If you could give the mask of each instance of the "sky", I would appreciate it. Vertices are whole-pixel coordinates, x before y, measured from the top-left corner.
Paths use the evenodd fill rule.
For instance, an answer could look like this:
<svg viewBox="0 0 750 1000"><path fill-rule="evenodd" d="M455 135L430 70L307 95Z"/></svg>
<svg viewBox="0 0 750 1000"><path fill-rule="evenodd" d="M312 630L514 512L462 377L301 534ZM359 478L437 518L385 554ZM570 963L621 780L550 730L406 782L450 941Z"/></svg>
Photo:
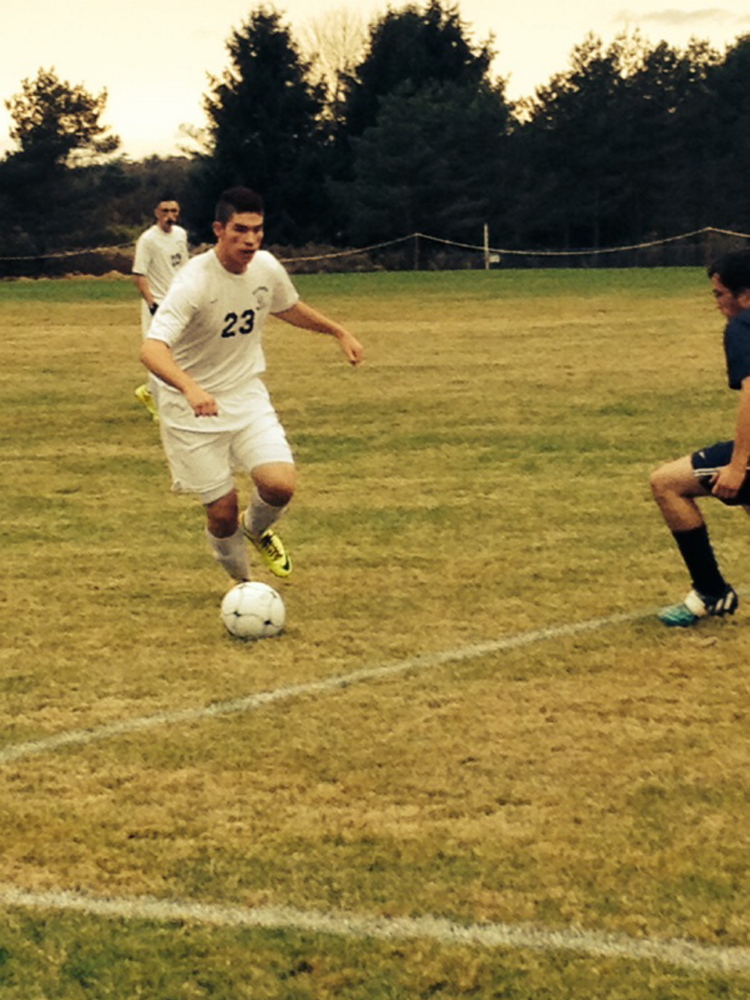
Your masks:
<svg viewBox="0 0 750 1000"><path fill-rule="evenodd" d="M172 155L186 144L181 124L201 128L205 123L201 102L211 75L219 77L228 64L226 40L260 4L244 0L34 0L33 11L24 4L5 0L0 37L0 153L17 148L9 134L12 123L3 103L21 91L22 80L36 77L39 68L54 69L59 79L98 95L105 88L109 96L101 121L122 139L120 152L135 160L151 155ZM750 8L745 0L717 0L717 7L691 3L672 8L655 0L461 0L457 6L470 38L479 44L492 35L497 53L491 72L507 81L506 95L512 100L533 95L536 88L568 68L570 53L591 31L607 44L623 31L638 31L649 43L665 42L682 49L693 37L707 40L721 52L739 36L750 33ZM276 0L272 4L297 39L317 19L344 9L359 13L366 23L388 9L388 1L360 0ZM390 6L397 10L406 5L406 0L390 0Z"/></svg>

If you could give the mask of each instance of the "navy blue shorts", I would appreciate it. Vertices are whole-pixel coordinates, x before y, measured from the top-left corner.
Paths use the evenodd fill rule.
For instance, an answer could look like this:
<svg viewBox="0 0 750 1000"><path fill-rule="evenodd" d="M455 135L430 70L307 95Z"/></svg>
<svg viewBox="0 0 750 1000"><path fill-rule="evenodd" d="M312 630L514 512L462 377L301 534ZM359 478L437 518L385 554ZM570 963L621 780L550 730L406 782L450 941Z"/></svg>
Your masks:
<svg viewBox="0 0 750 1000"><path fill-rule="evenodd" d="M691 456L691 460L694 471L700 483L709 493L712 489L713 481L719 469L729 464L731 460L734 441L724 441L707 447L695 452ZM727 505L732 506L750 504L750 475L747 475L737 496L731 499L716 498Z"/></svg>

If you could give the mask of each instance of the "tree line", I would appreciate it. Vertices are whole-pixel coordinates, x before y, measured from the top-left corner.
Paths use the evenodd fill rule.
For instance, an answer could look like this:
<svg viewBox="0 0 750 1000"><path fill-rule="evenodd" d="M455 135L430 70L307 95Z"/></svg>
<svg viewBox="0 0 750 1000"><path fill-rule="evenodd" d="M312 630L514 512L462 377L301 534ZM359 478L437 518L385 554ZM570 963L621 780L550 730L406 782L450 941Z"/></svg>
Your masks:
<svg viewBox="0 0 750 1000"><path fill-rule="evenodd" d="M108 97L59 80L53 69L43 69L6 103L13 122L11 135L18 147L0 161L0 256L30 256L130 240L147 221L158 193L168 188L183 202L194 241L209 239L214 200L221 189L239 182L258 189L267 201L268 241L278 245L361 246L420 232L447 240L477 244L486 224L496 245L522 249L606 247L665 237L711 225L746 232L750 226L750 36L740 37L721 54L699 39L682 49L623 33L607 44L591 34L572 50L568 67L523 101L509 101L504 80L493 76L494 40L475 43L456 6L432 0L385 11L357 38L346 37L339 50L319 38L314 53L308 56L279 11L265 5L253 10L227 41L228 64L220 76L210 78L204 102L208 126L193 136L193 150L184 156L131 162L118 155L119 141L100 123Z"/></svg>

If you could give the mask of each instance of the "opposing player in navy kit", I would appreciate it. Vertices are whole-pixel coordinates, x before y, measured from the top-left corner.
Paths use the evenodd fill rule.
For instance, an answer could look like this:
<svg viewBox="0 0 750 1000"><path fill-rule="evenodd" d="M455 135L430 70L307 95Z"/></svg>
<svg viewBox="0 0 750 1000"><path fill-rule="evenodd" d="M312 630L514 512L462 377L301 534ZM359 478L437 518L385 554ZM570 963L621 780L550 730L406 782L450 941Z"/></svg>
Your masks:
<svg viewBox="0 0 750 1000"><path fill-rule="evenodd" d="M727 254L708 268L718 309L727 319L724 340L729 386L740 393L738 412L734 439L709 446L661 467L652 474L651 483L654 496L674 537L692 580L692 588L683 602L664 608L659 614L660 621L669 626L690 626L703 617L733 614L738 606L738 595L723 577L714 554L705 523L696 502L697 498L713 496L729 505L750 505L750 477L747 470L750 457L750 249Z"/></svg>
<svg viewBox="0 0 750 1000"><path fill-rule="evenodd" d="M165 296L177 271L187 263L189 255L187 231L177 224L180 212L179 203L171 194L165 193L159 199L154 209L155 223L141 234L136 243L132 272L135 284L141 297L141 320L142 330L144 337L150 326L151 320ZM154 419L158 419L156 407L147 383L136 387L135 395L149 411Z"/></svg>
<svg viewBox="0 0 750 1000"><path fill-rule="evenodd" d="M162 439L176 491L196 494L204 505L207 517L207 537L214 556L232 578L242 581L250 577L246 538L255 545L269 569L283 578L291 572L291 560L273 526L295 493L295 467L292 452L261 377L265 364L261 336L266 318L272 314L297 327L334 336L349 364L358 365L362 359L362 345L349 331L301 301L289 276L274 255L260 249L264 227L264 206L260 195L242 186L225 191L217 204L214 228L216 247L197 256L179 271L152 321L142 347L141 360L152 373L151 385L158 407ZM255 486L249 505L241 515L233 471L248 472Z"/></svg>

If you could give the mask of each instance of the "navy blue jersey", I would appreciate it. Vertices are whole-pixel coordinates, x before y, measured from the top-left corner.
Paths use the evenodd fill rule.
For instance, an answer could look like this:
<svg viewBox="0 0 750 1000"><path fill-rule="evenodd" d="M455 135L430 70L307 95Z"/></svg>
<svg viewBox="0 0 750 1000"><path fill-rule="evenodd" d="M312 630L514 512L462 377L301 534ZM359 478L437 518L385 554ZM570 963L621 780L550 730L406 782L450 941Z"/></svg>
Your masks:
<svg viewBox="0 0 750 1000"><path fill-rule="evenodd" d="M750 309L746 309L738 316L728 322L724 334L724 347L726 356L728 380L730 388L739 390L744 379L750 376Z"/></svg>

